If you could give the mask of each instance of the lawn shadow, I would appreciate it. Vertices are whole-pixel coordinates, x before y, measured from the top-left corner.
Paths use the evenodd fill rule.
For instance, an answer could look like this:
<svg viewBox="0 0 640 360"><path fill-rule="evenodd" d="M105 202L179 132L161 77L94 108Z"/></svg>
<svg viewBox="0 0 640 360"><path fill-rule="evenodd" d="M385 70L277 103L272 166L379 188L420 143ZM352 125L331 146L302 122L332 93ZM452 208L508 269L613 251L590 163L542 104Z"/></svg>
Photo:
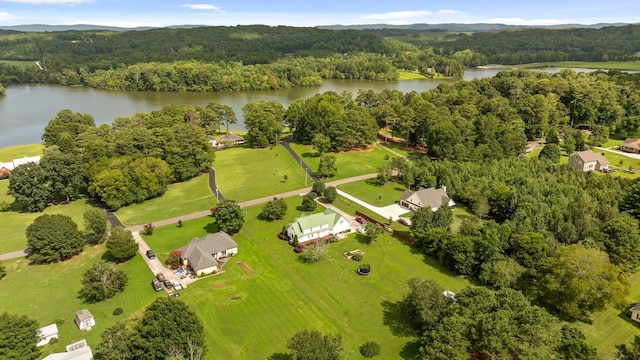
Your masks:
<svg viewBox="0 0 640 360"><path fill-rule="evenodd" d="M421 359L420 352L420 350L421 344L419 339L415 339L410 341L405 344L400 352L400 356L404 359L409 360L414 360Z"/></svg>
<svg viewBox="0 0 640 360"><path fill-rule="evenodd" d="M310 153L312 152L306 152L299 155L303 158L316 158L320 157L320 154L316 152Z"/></svg>
<svg viewBox="0 0 640 360"><path fill-rule="evenodd" d="M415 336L416 332L411 325L403 309L401 302L393 303L385 299L381 304L383 308L383 324L389 328L393 335L401 337L408 337Z"/></svg>
<svg viewBox="0 0 640 360"><path fill-rule="evenodd" d="M369 235L363 234L358 232L358 233L355 234L355 237L358 242L362 244L369 245L370 245L370 240L368 236Z"/></svg>
<svg viewBox="0 0 640 360"><path fill-rule="evenodd" d="M215 221L204 226L203 229L209 233L215 233L219 231L219 229Z"/></svg>
<svg viewBox="0 0 640 360"><path fill-rule="evenodd" d="M267 358L267 360L292 360L293 358L291 354L285 353L273 353L272 355Z"/></svg>
<svg viewBox="0 0 640 360"><path fill-rule="evenodd" d="M377 177L375 178L367 179L366 178L365 183L372 186L381 187L385 185L383 182L381 182Z"/></svg>

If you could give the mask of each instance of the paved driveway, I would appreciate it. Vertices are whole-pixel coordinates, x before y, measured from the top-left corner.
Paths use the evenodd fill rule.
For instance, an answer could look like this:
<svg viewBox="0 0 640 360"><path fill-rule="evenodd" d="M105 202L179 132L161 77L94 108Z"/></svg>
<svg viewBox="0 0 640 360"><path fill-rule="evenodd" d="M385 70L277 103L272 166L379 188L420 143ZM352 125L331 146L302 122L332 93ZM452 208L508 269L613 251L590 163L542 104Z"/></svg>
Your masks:
<svg viewBox="0 0 640 360"><path fill-rule="evenodd" d="M143 259L149 268L153 276L150 276L150 280L159 273L163 273L166 279L171 280L179 280L180 282L188 284L196 280L189 277L180 280L180 276L164 266L160 260L156 257L155 259L149 259L146 255L146 251L150 249L148 245L141 236L138 231L133 231L132 234L135 240L139 245L138 251L140 255Z"/></svg>
<svg viewBox="0 0 640 360"><path fill-rule="evenodd" d="M394 204L383 207L377 207L369 204L340 190L338 188L338 194L368 209L387 219L391 218L393 221L397 221L401 214L405 214L411 210L404 208L397 204Z"/></svg>

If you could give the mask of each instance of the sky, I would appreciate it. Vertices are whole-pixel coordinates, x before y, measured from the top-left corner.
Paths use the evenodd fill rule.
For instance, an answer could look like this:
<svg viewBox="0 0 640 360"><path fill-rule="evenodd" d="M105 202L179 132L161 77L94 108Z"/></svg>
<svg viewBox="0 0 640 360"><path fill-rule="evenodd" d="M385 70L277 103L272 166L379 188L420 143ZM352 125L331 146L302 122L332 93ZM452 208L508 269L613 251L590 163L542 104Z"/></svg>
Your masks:
<svg viewBox="0 0 640 360"><path fill-rule="evenodd" d="M0 26L31 24L65 25L86 24L124 27L186 25L221 25L228 26L252 24L302 26L374 24L393 24L397 25L419 23L437 24L442 23L497 23L515 25L548 25L574 23L585 24L624 22L622 23L640 23L640 0L563 0L515 0L505 1L451 0L447 1L403 0L301 0L293 1L271 0L105 0L0 0Z"/></svg>

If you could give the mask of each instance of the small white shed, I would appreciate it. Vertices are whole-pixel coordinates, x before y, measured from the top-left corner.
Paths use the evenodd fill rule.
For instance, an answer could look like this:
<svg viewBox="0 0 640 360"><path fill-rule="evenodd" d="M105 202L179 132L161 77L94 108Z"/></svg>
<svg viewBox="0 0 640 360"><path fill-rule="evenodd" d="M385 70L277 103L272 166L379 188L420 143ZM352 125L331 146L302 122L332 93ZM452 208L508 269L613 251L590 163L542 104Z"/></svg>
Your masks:
<svg viewBox="0 0 640 360"><path fill-rule="evenodd" d="M91 330L92 327L96 325L95 320L92 314L86 309L82 309L77 312L75 318L75 322L79 329L82 330Z"/></svg>
<svg viewBox="0 0 640 360"><path fill-rule="evenodd" d="M38 340L37 346L43 346L49 343L50 340L54 338L58 339L58 329L56 324L54 323L41 328L37 330Z"/></svg>

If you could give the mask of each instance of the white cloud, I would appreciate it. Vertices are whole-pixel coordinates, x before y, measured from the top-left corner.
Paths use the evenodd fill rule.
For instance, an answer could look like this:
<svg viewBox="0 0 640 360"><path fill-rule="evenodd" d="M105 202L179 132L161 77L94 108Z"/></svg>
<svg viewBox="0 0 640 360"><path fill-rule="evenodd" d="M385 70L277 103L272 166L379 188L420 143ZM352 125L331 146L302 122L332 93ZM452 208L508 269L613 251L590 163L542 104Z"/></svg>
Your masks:
<svg viewBox="0 0 640 360"><path fill-rule="evenodd" d="M43 4L56 4L69 5L82 4L91 3L95 0L0 0L3 2L9 2L27 4L36 4L40 5Z"/></svg>
<svg viewBox="0 0 640 360"><path fill-rule="evenodd" d="M553 25L571 23L573 20L563 19L537 19L527 20L520 18L496 18L486 21L489 23L503 24L510 25L526 25L530 26L539 25Z"/></svg>
<svg viewBox="0 0 640 360"><path fill-rule="evenodd" d="M437 10L436 14L441 15L461 15L464 13L462 12L457 10L447 9Z"/></svg>
<svg viewBox="0 0 640 360"><path fill-rule="evenodd" d="M396 20L403 20L425 16L433 14L429 11L423 10L418 10L416 11L403 11L383 13L363 15L362 18L366 19L375 20L383 20L387 21Z"/></svg>
<svg viewBox="0 0 640 360"><path fill-rule="evenodd" d="M194 10L201 10L216 11L220 11L223 9L220 7L215 5L209 4L183 4L182 7L185 7Z"/></svg>
<svg viewBox="0 0 640 360"><path fill-rule="evenodd" d="M7 12L0 12L0 21L3 21L15 19L19 19L19 17L11 14Z"/></svg>

